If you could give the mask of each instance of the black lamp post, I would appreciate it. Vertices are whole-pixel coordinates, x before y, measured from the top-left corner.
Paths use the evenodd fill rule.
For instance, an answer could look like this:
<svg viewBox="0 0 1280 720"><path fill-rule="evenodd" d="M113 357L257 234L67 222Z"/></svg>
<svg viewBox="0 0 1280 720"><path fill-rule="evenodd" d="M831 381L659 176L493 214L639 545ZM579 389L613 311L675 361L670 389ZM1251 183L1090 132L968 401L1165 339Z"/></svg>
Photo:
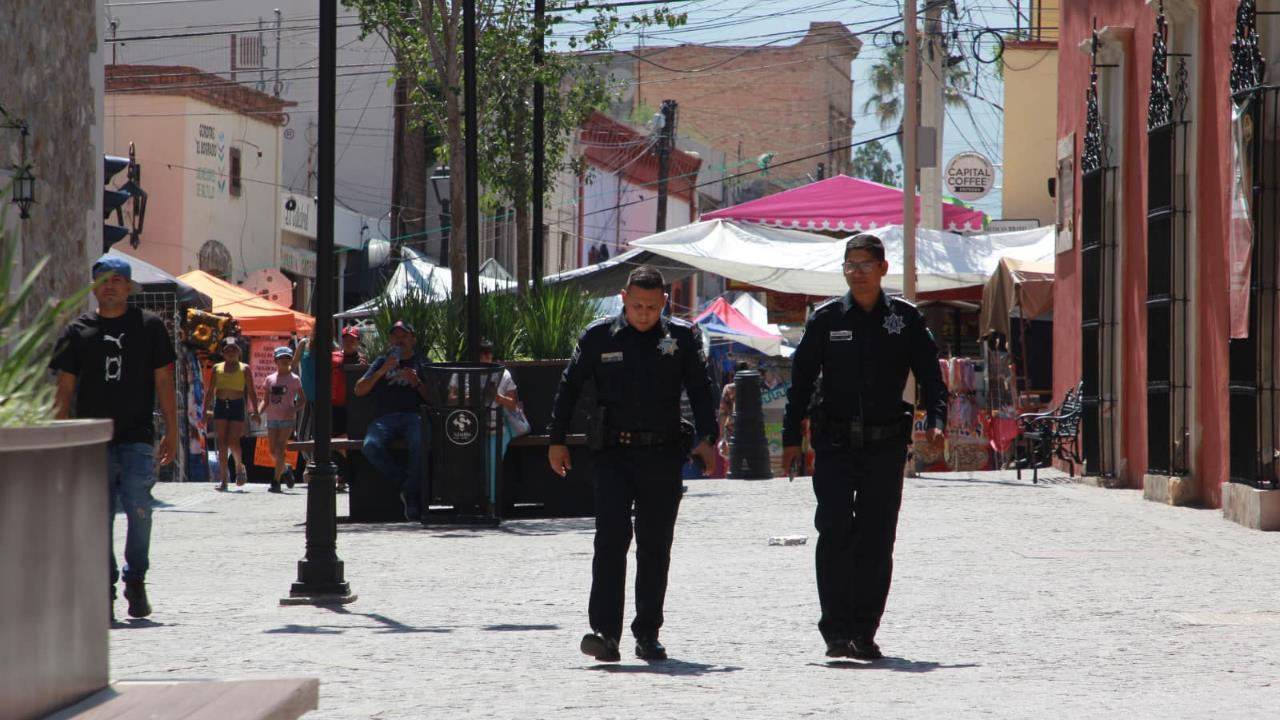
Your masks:
<svg viewBox="0 0 1280 720"><path fill-rule="evenodd" d="M331 354L334 302L334 226L336 58L336 0L320 0L319 24L318 165L317 281L315 296L316 322L311 347L315 364L314 460L307 467L306 556L298 563L296 580L281 604L335 605L352 602L356 599L344 577L344 565L336 553L336 468L331 459Z"/></svg>
<svg viewBox="0 0 1280 720"><path fill-rule="evenodd" d="M24 220L29 219L30 206L36 203L35 196L35 177L31 170L31 165L27 159L27 139L30 133L28 124L23 120L13 118L0 106L0 127L19 131L21 136L20 147L20 162L12 167L16 172L12 180L11 187L12 196L11 201L19 207L20 218Z"/></svg>

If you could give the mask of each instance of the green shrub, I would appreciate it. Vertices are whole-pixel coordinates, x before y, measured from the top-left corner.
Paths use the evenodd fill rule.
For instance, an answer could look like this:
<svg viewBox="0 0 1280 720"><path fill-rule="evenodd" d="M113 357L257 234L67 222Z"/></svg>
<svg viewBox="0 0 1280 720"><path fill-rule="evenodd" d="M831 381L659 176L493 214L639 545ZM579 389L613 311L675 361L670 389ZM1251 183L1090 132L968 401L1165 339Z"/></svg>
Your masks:
<svg viewBox="0 0 1280 720"><path fill-rule="evenodd" d="M41 259L16 288L11 284L12 270L18 261L16 257L17 242L4 231L4 218L0 216L0 427L29 426L53 419L56 385L49 380L47 368L54 352L53 340L58 336L62 327L83 303L90 289L89 285L62 301L43 304L31 319L23 325L22 310L34 292L36 281L50 257ZM5 201L0 192L0 204Z"/></svg>
<svg viewBox="0 0 1280 720"><path fill-rule="evenodd" d="M544 285L530 290L521 299L518 306L520 322L523 327L525 354L534 359L564 359L571 355L582 332L595 318L595 307L591 298L573 287L565 285Z"/></svg>

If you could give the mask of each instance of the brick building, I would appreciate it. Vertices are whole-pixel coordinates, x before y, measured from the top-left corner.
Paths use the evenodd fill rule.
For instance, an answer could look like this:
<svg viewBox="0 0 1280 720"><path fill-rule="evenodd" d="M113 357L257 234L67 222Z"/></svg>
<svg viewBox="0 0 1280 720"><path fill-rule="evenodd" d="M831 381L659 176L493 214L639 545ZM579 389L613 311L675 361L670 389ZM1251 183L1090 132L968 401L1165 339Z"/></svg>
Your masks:
<svg viewBox="0 0 1280 720"><path fill-rule="evenodd" d="M853 130L851 65L863 43L839 22L813 22L803 38L791 45L727 46L684 45L638 49L616 58L609 70L628 85L624 96L610 111L617 118L643 122L654 114L666 98L679 102L678 133L724 153L731 172L738 162L751 163L772 152L772 166L809 155L814 158L779 167L770 173L770 179L784 183L817 175L820 162L826 175L849 173L852 153L848 146Z"/></svg>

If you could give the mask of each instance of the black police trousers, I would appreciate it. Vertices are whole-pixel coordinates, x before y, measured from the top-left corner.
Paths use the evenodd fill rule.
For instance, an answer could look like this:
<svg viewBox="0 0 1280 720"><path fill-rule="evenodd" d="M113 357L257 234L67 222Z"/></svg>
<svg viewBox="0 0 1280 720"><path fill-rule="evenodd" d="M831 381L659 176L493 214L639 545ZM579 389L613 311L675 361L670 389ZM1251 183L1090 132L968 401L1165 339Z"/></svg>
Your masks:
<svg viewBox="0 0 1280 720"><path fill-rule="evenodd" d="M627 448L607 448L595 454L596 476L594 486L596 517L592 584L589 605L589 618L592 629L602 635L617 639L621 637L624 610L627 556L633 533L632 512L634 505L634 534L637 546L635 599L636 613L631 629L636 638L656 639L664 619L663 612L674 527L682 494L681 470L684 458L672 447L631 447Z"/></svg>
<svg viewBox="0 0 1280 720"><path fill-rule="evenodd" d="M884 611L891 581L893 563L892 556L902 495L906 438L857 449L817 446L813 482L817 505L815 525L819 535L816 548L817 586L822 613L819 628L825 640L846 640L856 637L874 638Z"/></svg>

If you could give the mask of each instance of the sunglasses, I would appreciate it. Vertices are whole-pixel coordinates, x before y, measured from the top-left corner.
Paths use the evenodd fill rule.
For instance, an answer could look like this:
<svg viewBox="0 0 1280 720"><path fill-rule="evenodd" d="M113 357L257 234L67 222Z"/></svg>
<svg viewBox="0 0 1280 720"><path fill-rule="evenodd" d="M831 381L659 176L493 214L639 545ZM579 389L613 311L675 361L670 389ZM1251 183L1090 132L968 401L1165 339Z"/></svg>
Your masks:
<svg viewBox="0 0 1280 720"><path fill-rule="evenodd" d="M845 273L855 273L868 274L874 271L880 265L880 261L867 261L855 262L847 261L841 264Z"/></svg>

